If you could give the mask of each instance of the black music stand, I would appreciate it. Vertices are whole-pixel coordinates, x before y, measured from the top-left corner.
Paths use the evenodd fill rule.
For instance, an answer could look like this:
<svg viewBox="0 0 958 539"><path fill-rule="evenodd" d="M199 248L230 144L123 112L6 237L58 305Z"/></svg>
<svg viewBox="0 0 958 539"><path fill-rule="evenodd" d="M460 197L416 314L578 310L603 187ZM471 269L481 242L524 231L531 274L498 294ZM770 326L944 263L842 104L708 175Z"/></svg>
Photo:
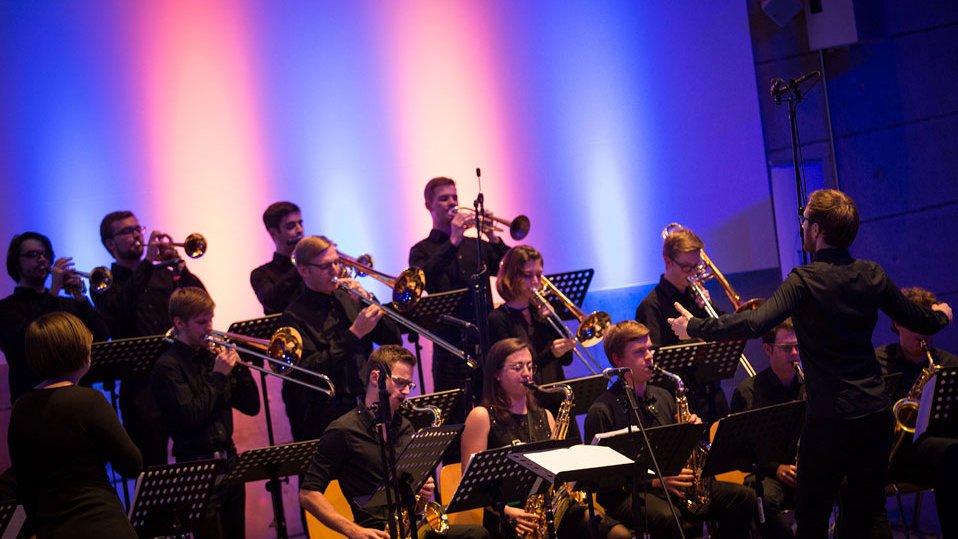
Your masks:
<svg viewBox="0 0 958 539"><path fill-rule="evenodd" d="M464 392L463 389L458 388L440 392L421 395L407 398L406 401L416 407L433 406L439 408L443 418L448 418L460 401ZM432 424L433 419L430 413L425 411L414 411L408 412L402 409L401 413L412 423L414 428L418 431Z"/></svg>
<svg viewBox="0 0 958 539"><path fill-rule="evenodd" d="M151 467L141 474L137 482L133 504L129 513L129 518L134 529L140 538L176 535L181 535L190 532L201 517L222 461L212 460L190 462Z"/></svg>
<svg viewBox="0 0 958 539"><path fill-rule="evenodd" d="M556 382L542 384L540 388L550 388L565 384L570 386L573 391L574 397L572 415L576 416L586 414L589 408L600 395L608 389L608 380L604 375L599 374ZM561 394L538 392L536 397L540 404L554 413L564 398Z"/></svg>
<svg viewBox="0 0 958 539"><path fill-rule="evenodd" d="M452 513L494 505L499 515L504 515L504 509L507 504L517 502L524 502L530 495L544 492L548 486L539 476L509 457L513 453L532 452L571 446L571 441L563 440L549 440L545 441L522 444L481 451L472 456L464 471L460 482L447 508L447 512ZM505 518L499 518L500 536L505 536Z"/></svg>
<svg viewBox="0 0 958 539"><path fill-rule="evenodd" d="M581 308L595 272L595 269L588 269L547 275L548 280L558 289L571 301L577 306ZM576 319L575 315L569 310L565 304L560 301L552 294L547 294L546 298L563 321Z"/></svg>
<svg viewBox="0 0 958 539"><path fill-rule="evenodd" d="M449 291L425 295L421 297L412 310L403 315L428 330L433 331L441 324L439 318L443 315L452 315L465 296L469 293L469 289L459 289ZM404 326L401 331L408 334L410 342L414 344L417 360L417 366L420 387L425 388L421 354L421 346L419 342L419 335ZM398 312L391 303L389 307Z"/></svg>
<svg viewBox="0 0 958 539"><path fill-rule="evenodd" d="M927 426L924 432L931 436L946 437L952 437L958 434L958 367L941 368L934 380L934 389L930 406L925 406L923 401L919 407L919 417L917 421L918 425L924 424L924 410L928 410ZM916 436L921 434L916 431Z"/></svg>
<svg viewBox="0 0 958 539"><path fill-rule="evenodd" d="M11 501L0 504L0 537L19 537L25 520L25 513L22 506L16 501Z"/></svg>
<svg viewBox="0 0 958 539"><path fill-rule="evenodd" d="M269 340L279 327L280 313L259 318L235 322L229 326L228 332L250 337ZM263 399L269 445L275 445L274 434L269 403L266 373L259 371ZM247 362L259 366L263 366L264 360L238 348L239 355Z"/></svg>
<svg viewBox="0 0 958 539"><path fill-rule="evenodd" d="M656 348L655 361L658 366L667 371L674 372L681 372L687 375L688 379L684 380L686 387L693 383L706 383L734 377L741 356L746 344L746 340L736 340L732 341L694 342ZM657 371L649 383L662 386L661 382L668 378Z"/></svg>
<svg viewBox="0 0 958 539"><path fill-rule="evenodd" d="M390 496L387 492L388 485L382 485L369 497L358 498L354 501L368 511L379 508L393 502L398 506L410 507L415 505L414 495L419 492L429 476L438 465L449 446L460 434L464 427L463 425L446 425L425 428L415 433L407 446L396 460L395 471L402 492L393 494L395 502L390 501ZM410 518L412 536L416 536L416 523L414 518Z"/></svg>
<svg viewBox="0 0 958 539"><path fill-rule="evenodd" d="M320 441L318 439L249 450L240 454L237 463L223 481L227 484L241 484L257 481L266 480L266 490L270 493L274 515L274 525L278 539L286 539L288 535L282 496L282 478L305 473Z"/></svg>

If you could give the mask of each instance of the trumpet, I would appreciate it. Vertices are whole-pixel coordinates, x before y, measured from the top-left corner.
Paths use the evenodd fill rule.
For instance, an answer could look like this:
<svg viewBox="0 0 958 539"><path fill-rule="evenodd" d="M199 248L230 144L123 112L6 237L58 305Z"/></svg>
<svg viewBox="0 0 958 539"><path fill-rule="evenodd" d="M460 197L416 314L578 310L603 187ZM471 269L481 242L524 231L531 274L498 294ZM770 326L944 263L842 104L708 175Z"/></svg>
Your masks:
<svg viewBox="0 0 958 539"><path fill-rule="evenodd" d="M415 267L411 267L404 270L396 278L378 271L373 268L374 261L372 256L368 254L362 254L356 259L339 251L340 262L343 267L343 277L363 277L368 276L384 284L392 289L393 304L399 312L407 312L412 310L419 301L425 289L425 277L422 269Z"/></svg>
<svg viewBox="0 0 958 539"><path fill-rule="evenodd" d="M90 289L95 292L101 293L109 289L113 281L112 273L106 266L97 266L89 272L85 272L74 270L70 273L88 280L90 284ZM85 286L81 286L81 291L85 291Z"/></svg>
<svg viewBox="0 0 958 539"><path fill-rule="evenodd" d="M509 228L510 237L514 240L518 241L524 239L529 233L531 226L530 219L524 215L520 215L511 220L493 216L484 216L484 218L501 224ZM473 208L458 206L450 210L451 215L461 211L475 212ZM493 224L488 227L494 231L500 231Z"/></svg>
<svg viewBox="0 0 958 539"><path fill-rule="evenodd" d="M207 242L204 236L198 233L193 233L188 235L186 239L182 243L166 242L150 242L145 245L150 246L170 246L182 248L187 256L194 259L201 257L205 254L208 246Z"/></svg>
<svg viewBox="0 0 958 539"><path fill-rule="evenodd" d="M537 309L546 313L546 318L552 328L563 338L574 340L577 346L573 348L574 355L589 369L592 374L598 374L601 369L596 361L582 344L577 333L573 333L564 323L549 301L545 297L549 292L538 287L531 290L532 294L531 298ZM585 335L598 336L600 341L611 322L609 315L597 312L585 317L585 321L579 324L581 329L585 326ZM557 290L545 276L542 276L543 288L547 288L559 297L566 297ZM565 298L568 303L562 302L566 305L572 302Z"/></svg>
<svg viewBox="0 0 958 539"><path fill-rule="evenodd" d="M693 292L702 299L704 307L709 317L714 318L720 317L706 294L704 282L710 279L715 278L723 289L736 312L740 312L755 309L765 301L757 298L742 302L739 295L732 287L725 277L718 269L707 255L704 248L700 250L701 262L695 275L687 278ZM755 376L756 372L744 354L739 356L739 361L749 376ZM678 223L669 223L662 232L663 240L674 230L685 227Z"/></svg>
<svg viewBox="0 0 958 539"><path fill-rule="evenodd" d="M256 338L227 332L214 331L205 339L211 348L226 347L260 358L268 362L269 369L246 362L240 362L249 368L268 374L277 376L285 380L323 393L330 397L335 397L335 385L326 375L298 366L302 351L302 338L297 329L290 327L280 327L269 340ZM329 387L322 387L291 377L291 370L307 374L324 382ZM172 340L174 330L167 331L167 339Z"/></svg>

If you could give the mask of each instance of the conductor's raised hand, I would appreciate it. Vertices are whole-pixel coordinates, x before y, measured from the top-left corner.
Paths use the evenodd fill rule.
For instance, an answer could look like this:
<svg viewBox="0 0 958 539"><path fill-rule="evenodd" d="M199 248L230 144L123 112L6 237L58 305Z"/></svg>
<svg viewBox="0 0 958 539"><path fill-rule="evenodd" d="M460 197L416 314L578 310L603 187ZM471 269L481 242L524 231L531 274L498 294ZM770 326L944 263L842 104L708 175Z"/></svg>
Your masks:
<svg viewBox="0 0 958 539"><path fill-rule="evenodd" d="M674 305L680 316L676 318L669 318L668 321L673 332L677 335L680 340L684 340L689 338L687 331L688 322L693 318L693 315L680 304L676 301Z"/></svg>

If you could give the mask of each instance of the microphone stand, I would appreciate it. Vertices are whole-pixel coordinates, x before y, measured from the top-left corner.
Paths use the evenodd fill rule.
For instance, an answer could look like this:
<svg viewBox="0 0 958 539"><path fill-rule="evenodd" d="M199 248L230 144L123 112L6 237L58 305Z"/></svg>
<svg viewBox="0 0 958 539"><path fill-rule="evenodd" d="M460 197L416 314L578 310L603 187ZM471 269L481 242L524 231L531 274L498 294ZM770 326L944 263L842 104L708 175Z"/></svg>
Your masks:
<svg viewBox="0 0 958 539"><path fill-rule="evenodd" d="M623 384L628 402L633 416L648 450L656 475L661 481L663 476L640 416L634 390L625 376L618 375ZM632 497L632 508L635 521L634 525L638 535L638 530L643 530L643 537L647 539L651 537L647 529L647 513L644 525L641 519L641 504L638 494L638 486L640 482L645 484L641 477L640 463L636 462L634 467ZM663 482L662 488L671 513L682 539L686 539L682 523L677 513L669 492ZM630 420L628 427L630 433L633 426Z"/></svg>
<svg viewBox="0 0 958 539"><path fill-rule="evenodd" d="M375 413L377 421L376 430L379 444L385 482L385 491L387 502L387 530L391 538L396 539L401 538L403 533L401 517L402 509L401 493L396 468L396 459L393 444L394 433L391 428L392 416L389 395L386 385L387 370L380 366L378 408ZM411 522L415 515L410 515Z"/></svg>
<svg viewBox="0 0 958 539"><path fill-rule="evenodd" d="M484 365L484 352L489 349L488 322L487 318L489 310L487 303L488 289L488 269L483 261L482 236L482 231L484 227L484 197L481 186L481 170L476 168L477 181L479 189L473 204L474 208L477 235L476 242L476 272L470 277L474 296L474 310L478 334L478 343L475 356L477 365ZM469 388L467 396L466 408L470 410L474 407L473 397ZM474 369L468 368L467 381L467 388L472 384L471 376Z"/></svg>

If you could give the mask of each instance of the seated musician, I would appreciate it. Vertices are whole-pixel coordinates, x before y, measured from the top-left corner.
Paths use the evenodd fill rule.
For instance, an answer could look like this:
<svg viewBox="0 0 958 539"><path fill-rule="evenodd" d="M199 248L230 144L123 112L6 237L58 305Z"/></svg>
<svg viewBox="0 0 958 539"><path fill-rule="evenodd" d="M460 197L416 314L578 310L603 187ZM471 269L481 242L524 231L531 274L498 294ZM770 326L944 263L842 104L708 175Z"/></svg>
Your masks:
<svg viewBox="0 0 958 539"><path fill-rule="evenodd" d="M668 489L679 516L685 522L696 523L707 520L716 521L721 538L748 537L755 503L755 496L752 490L741 485L712 480L711 501L706 511L693 515L684 508L687 487L692 486L693 470L684 467L680 475L651 480L647 494L641 494L644 517L652 537L680 537L680 531L671 513L662 489ZM606 355L615 367L631 368L631 372L624 375L634 388L643 426L650 427L672 424L677 421L678 408L675 400L667 390L647 384L653 375L651 342L648 329L638 322L627 320L616 324L607 332L603 343ZM591 441L596 434L625 428L634 422L622 380L618 380L598 398L589 409L584 426L587 441ZM629 524L635 522L632 507L632 489L624 487L599 491L598 500L613 519ZM700 419L692 413L691 422L700 423Z"/></svg>
<svg viewBox="0 0 958 539"><path fill-rule="evenodd" d="M387 508L371 512L365 510L355 502L356 497L369 497L385 482L385 476L374 412L379 402L379 382L384 375L388 393L392 420L386 438L398 457L409 443L414 432L412 424L398 411L407 394L415 385L412 380L416 359L409 351L398 345L385 345L372 353L364 369L364 399L352 410L331 423L321 438L300 490L300 505L327 527L350 538L390 538L386 530ZM337 512L324 493L332 480L338 480L354 516L353 522ZM451 525L448 537L483 539L489 536L480 526ZM435 487L433 480L429 479L420 491L419 511L433 494ZM441 537L431 531L427 537Z"/></svg>
<svg viewBox="0 0 958 539"><path fill-rule="evenodd" d="M934 496L939 520L944 537L958 537L958 516L954 512L958 504L958 432L944 433L922 433L915 441L908 435L895 453L889 473L889 480L897 482L909 482L934 487ZM932 336L916 333L893 321L892 328L899 336L898 342L878 347L875 352L885 375L897 373L902 374L895 400L906 397L922 370L929 365L928 353L937 365L944 367L958 367L958 356L932 346ZM937 298L931 291L915 287L901 289L905 297L918 304L928 307L937 304ZM922 348L921 341L925 342L927 353Z"/></svg>
<svg viewBox="0 0 958 539"><path fill-rule="evenodd" d="M174 324L175 340L158 358L150 375L150 386L173 442L172 453L177 462L213 459L223 460L229 467L235 463L237 453L232 437L234 408L249 416L257 415L261 407L256 384L248 368L240 363L238 353L230 348L209 349L205 340L212 330L214 303L205 290L193 286L174 290L169 300L169 315ZM241 538L245 536L245 484L215 487L194 536L198 538Z"/></svg>
<svg viewBox="0 0 958 539"><path fill-rule="evenodd" d="M733 393L729 410L733 413L804 399L804 383L797 374L796 367L800 359L793 322L788 318L763 336L763 349L769 359L769 367L740 383ZM796 462L793 455L785 461L771 461L760 464L769 538L791 538L795 536L788 521L782 514L782 510L794 507L794 501L797 473ZM755 481L750 475L746 482Z"/></svg>
<svg viewBox="0 0 958 539"><path fill-rule="evenodd" d="M263 306L264 314L269 315L283 312L293 300L303 292L303 281L291 260L291 256L297 243L303 236L303 221L299 207L291 202L276 202L267 207L263 215L263 223L276 248L271 261L256 268L250 273L250 282L258 300Z"/></svg>
<svg viewBox="0 0 958 539"><path fill-rule="evenodd" d="M328 376L336 387L336 396L332 399L321 393L284 380L282 393L294 441L317 439L333 420L353 409L365 391L365 383L359 374L375 343L380 344L400 344L401 340L398 329L390 319L383 320L384 312L382 308L372 305L364 307L357 297L342 287L347 286L363 295L368 294L354 279L341 278L341 266L335 244L323 236L308 236L299 241L294 252L297 269L305 284L305 291L283 312L280 325L294 327L302 334L303 346L300 366ZM291 374L305 382L314 383L315 379L299 374Z"/></svg>
<svg viewBox="0 0 958 539"><path fill-rule="evenodd" d="M74 538L103 537L136 539L136 534L126 516L122 505L106 474L107 461L120 473L133 477L143 469L141 454L120 424L116 414L102 394L95 390L77 386L79 379L89 370L92 334L76 316L65 312L53 312L41 316L26 329L26 362L44 380L35 388L27 391L14 405L9 424L9 449L20 497L28 519L23 537L34 535L40 538Z"/></svg>
<svg viewBox="0 0 958 539"><path fill-rule="evenodd" d="M532 380L535 370L530 346L520 339L510 338L495 343L486 356L483 379L483 404L473 409L467 417L462 437L461 456L464 469L473 455L480 451L514 444L549 440L556 427L555 420L549 411L539 407L532 391L524 385ZM588 516L584 506L576 503L560 520L557 516L557 532L559 537L583 537L589 534L587 523ZM520 535L531 532L541 524L541 516L526 512L522 507L506 506L505 511L507 520L514 532ZM601 527L603 536L630 538L627 528L605 518ZM484 526L490 530L499 530L499 517L488 507L484 519ZM568 417L559 420L569 421Z"/></svg>

